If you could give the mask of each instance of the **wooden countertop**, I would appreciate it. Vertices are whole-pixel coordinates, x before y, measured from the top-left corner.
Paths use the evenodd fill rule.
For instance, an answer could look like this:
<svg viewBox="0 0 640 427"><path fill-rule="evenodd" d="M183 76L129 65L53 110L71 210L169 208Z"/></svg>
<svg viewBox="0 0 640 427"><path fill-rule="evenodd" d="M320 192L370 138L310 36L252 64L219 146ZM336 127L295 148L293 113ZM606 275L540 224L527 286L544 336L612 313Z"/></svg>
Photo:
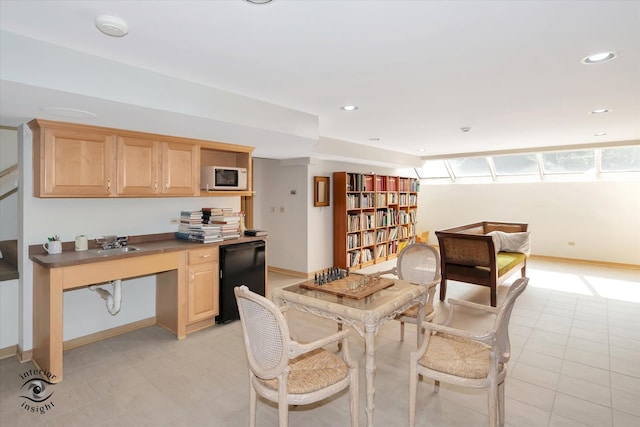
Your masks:
<svg viewBox="0 0 640 427"><path fill-rule="evenodd" d="M75 251L75 242L63 242L62 247L63 251L59 254L48 254L41 245L29 245L29 259L45 268L57 268L99 262L104 262L127 258L131 258L156 254L196 249L213 246L224 246L254 241L267 240L267 236L258 236L254 237L246 236L236 239L205 244L201 244L177 239L174 233L165 233L149 235L129 236L128 245L140 248L140 250L106 255L97 252L102 248L92 239L89 243L89 251Z"/></svg>

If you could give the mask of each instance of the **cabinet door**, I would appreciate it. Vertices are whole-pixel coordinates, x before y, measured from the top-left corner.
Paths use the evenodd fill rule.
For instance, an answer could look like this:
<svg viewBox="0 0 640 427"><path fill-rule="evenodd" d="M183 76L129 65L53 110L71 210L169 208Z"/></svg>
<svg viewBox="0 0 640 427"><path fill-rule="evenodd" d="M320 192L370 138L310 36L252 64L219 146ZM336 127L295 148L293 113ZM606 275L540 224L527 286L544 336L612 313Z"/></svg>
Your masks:
<svg viewBox="0 0 640 427"><path fill-rule="evenodd" d="M166 142L162 142L162 193L166 195L189 195L196 196L200 194L199 185L200 175L199 148L197 145Z"/></svg>
<svg viewBox="0 0 640 427"><path fill-rule="evenodd" d="M35 197L107 197L115 194L115 136L82 131L44 128L42 140L36 141L40 146L38 151L40 155L39 178L34 187Z"/></svg>
<svg viewBox="0 0 640 427"><path fill-rule="evenodd" d="M160 143L156 141L151 140L127 137L117 137L117 193L120 195L154 195L159 193L160 189L159 177L160 159Z"/></svg>
<svg viewBox="0 0 640 427"><path fill-rule="evenodd" d="M218 313L218 309L219 305L218 300L218 267L217 263L209 263L207 264L199 264L189 268L188 297L187 322L188 324L215 317Z"/></svg>

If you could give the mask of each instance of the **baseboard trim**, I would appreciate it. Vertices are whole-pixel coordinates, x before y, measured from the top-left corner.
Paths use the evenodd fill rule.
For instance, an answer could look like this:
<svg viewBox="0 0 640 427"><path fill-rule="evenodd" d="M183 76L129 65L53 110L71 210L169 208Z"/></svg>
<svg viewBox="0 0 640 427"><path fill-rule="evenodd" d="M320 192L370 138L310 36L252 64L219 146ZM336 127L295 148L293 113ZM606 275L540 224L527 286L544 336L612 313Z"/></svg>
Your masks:
<svg viewBox="0 0 640 427"><path fill-rule="evenodd" d="M99 332L66 341L63 344L63 351L65 351L100 341L109 338L127 333L156 324L156 320L155 316L150 318L144 319Z"/></svg>
<svg viewBox="0 0 640 427"><path fill-rule="evenodd" d="M274 272L291 276L305 278L309 278L313 277L313 273L308 273L291 270L285 269L282 268L269 266L268 271Z"/></svg>
<svg viewBox="0 0 640 427"><path fill-rule="evenodd" d="M18 352L18 347L17 345L13 345L0 349L0 360L8 358L13 356L17 356Z"/></svg>
<svg viewBox="0 0 640 427"><path fill-rule="evenodd" d="M597 265L599 266L620 268L633 269L640 269L640 265L636 264L618 263L605 261L591 260L580 259L560 257L553 256L537 255L532 254L529 258L536 259L564 262L569 262L581 264Z"/></svg>

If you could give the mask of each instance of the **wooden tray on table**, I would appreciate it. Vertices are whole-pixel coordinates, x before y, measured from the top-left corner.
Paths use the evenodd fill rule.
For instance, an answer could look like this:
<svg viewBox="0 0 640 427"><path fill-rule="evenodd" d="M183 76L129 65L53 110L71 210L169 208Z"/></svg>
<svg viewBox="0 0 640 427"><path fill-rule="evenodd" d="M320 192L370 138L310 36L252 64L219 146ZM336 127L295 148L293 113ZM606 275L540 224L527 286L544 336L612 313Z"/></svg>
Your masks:
<svg viewBox="0 0 640 427"><path fill-rule="evenodd" d="M320 285L311 280L301 283L300 287L307 289L320 291L330 293L339 296L358 300L362 299L394 284L394 279L380 278L372 284L367 284L363 287L359 287L355 290L351 290L351 283L355 281L359 282L364 276L353 274L350 276Z"/></svg>

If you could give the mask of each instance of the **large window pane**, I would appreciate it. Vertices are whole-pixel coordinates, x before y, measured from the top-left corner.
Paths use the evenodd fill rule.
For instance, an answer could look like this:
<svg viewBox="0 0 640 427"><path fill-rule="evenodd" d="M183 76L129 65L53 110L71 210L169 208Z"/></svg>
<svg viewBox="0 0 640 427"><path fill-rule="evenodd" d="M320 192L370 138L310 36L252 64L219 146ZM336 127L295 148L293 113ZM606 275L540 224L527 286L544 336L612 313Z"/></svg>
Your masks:
<svg viewBox="0 0 640 427"><path fill-rule="evenodd" d="M627 146L629 147L603 148L601 151L601 171L606 172L625 172L640 171L640 146Z"/></svg>
<svg viewBox="0 0 640 427"><path fill-rule="evenodd" d="M583 173L595 169L595 154L594 150L583 150L579 151L553 152L542 154L544 173L552 174L573 173Z"/></svg>
<svg viewBox="0 0 640 427"><path fill-rule="evenodd" d="M470 157L468 158L458 158L449 160L449 163L452 168L453 172L456 177L480 177L491 176L488 164L485 157Z"/></svg>
<svg viewBox="0 0 640 427"><path fill-rule="evenodd" d="M511 155L495 156L492 158L497 176L514 175L529 175L538 174L538 164L536 156L533 154L520 154L516 155Z"/></svg>
<svg viewBox="0 0 640 427"><path fill-rule="evenodd" d="M430 160L425 162L423 168L416 168L416 172L420 178L450 178L449 173L445 165L443 160Z"/></svg>

